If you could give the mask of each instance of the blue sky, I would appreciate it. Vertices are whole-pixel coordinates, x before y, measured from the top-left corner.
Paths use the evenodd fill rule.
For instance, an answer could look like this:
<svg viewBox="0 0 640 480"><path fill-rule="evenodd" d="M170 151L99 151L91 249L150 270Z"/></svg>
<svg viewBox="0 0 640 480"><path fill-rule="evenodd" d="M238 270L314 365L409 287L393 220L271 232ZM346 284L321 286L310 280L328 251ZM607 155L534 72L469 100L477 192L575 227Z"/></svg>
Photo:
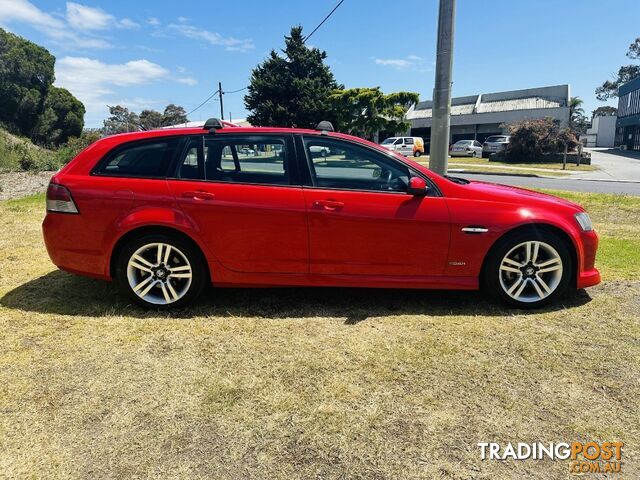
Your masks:
<svg viewBox="0 0 640 480"><path fill-rule="evenodd" d="M71 90L87 107L86 126L100 126L107 113L106 105L123 104L137 111L147 107L162 110L167 103L177 103L190 111L216 90L218 80L228 92L247 85L251 69L267 56L271 48L280 48L291 26L301 24L309 33L338 0L295 1L291 0L198 1L42 0L0 0L0 26L48 48L56 57L57 84ZM572 95L583 98L587 113L602 104L595 99L594 89L630 60L624 57L629 43L639 36L640 1L620 0L609 6L600 0L510 0L458 0L454 57L453 96L557 84L570 83ZM331 18L308 42L326 51L336 79L347 87L379 86L386 92L406 90L419 92L422 99L431 99L438 1L433 0L390 2L386 0L346 0ZM242 92L225 96L225 116L246 117ZM220 115L217 102L212 101L191 116L192 121Z"/></svg>

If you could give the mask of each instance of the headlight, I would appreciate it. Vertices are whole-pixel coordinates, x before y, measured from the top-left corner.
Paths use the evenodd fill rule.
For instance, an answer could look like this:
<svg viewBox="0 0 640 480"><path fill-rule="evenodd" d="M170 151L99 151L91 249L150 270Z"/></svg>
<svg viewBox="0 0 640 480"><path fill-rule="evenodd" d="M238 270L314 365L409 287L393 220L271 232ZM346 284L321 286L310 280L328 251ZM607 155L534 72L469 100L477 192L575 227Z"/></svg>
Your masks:
<svg viewBox="0 0 640 480"><path fill-rule="evenodd" d="M593 226L591 220L589 216L586 212L581 212L576 214L575 213L575 218L578 223L582 229L582 230L586 232L591 231L593 230Z"/></svg>

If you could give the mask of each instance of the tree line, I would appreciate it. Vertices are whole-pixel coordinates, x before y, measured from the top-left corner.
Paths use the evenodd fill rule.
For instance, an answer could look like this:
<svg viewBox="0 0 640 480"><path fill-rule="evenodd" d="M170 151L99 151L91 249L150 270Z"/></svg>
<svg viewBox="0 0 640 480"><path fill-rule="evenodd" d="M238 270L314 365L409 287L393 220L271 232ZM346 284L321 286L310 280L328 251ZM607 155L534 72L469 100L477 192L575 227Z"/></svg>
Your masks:
<svg viewBox="0 0 640 480"><path fill-rule="evenodd" d="M12 133L28 137L36 144L51 146L58 146L65 143L70 137L79 136L83 130L85 106L66 89L53 86L55 80L54 67L56 58L44 48L0 28L0 126Z"/></svg>

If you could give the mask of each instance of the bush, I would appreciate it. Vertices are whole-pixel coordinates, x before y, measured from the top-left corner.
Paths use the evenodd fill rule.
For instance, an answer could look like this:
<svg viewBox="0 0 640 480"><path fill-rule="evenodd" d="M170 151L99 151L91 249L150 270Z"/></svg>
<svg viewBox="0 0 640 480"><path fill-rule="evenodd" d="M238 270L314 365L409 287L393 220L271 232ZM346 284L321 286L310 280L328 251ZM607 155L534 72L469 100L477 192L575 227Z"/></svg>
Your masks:
<svg viewBox="0 0 640 480"><path fill-rule="evenodd" d="M569 151L573 150L578 144L576 137L569 129L560 129L558 125L550 118L546 118L535 120L523 120L506 126L511 137L507 150L505 153L507 160L511 161L528 162L534 162L546 155L550 155L562 152L566 146Z"/></svg>
<svg viewBox="0 0 640 480"><path fill-rule="evenodd" d="M59 166L58 169L70 162L74 157L91 144L100 139L100 135L95 132L83 132L80 137L71 137L64 145L60 147L56 153L56 162Z"/></svg>

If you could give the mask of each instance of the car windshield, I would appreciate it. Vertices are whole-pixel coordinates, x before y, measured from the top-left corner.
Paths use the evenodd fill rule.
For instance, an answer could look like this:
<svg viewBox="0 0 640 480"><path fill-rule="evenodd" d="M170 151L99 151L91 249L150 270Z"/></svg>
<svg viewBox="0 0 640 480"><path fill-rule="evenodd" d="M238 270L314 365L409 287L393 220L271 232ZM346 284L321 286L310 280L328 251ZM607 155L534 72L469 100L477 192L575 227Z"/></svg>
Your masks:
<svg viewBox="0 0 640 480"><path fill-rule="evenodd" d="M383 145L388 144L392 144L396 139L396 137L392 137L385 139L382 143Z"/></svg>
<svg viewBox="0 0 640 480"><path fill-rule="evenodd" d="M470 140L462 140L457 142L456 141L455 145L467 145L472 143L472 141Z"/></svg>
<svg viewBox="0 0 640 480"><path fill-rule="evenodd" d="M507 141L507 137L505 136L491 136L486 139L486 142L505 142Z"/></svg>

